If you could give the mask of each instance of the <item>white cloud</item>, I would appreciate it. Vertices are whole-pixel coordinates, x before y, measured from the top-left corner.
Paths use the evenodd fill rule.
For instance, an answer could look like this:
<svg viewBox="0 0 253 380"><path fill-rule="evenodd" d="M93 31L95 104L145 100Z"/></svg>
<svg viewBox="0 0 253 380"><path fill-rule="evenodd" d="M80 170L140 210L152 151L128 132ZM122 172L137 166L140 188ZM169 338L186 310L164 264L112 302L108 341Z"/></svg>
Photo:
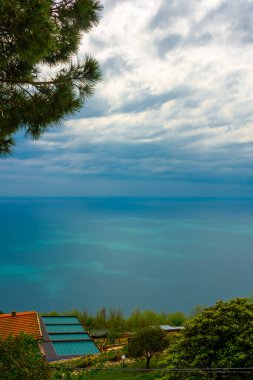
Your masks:
<svg viewBox="0 0 253 380"><path fill-rule="evenodd" d="M251 182L253 139L253 117L252 113L253 95L253 43L250 39L251 25L249 21L253 14L253 1L239 0L233 3L226 0L187 0L159 0L135 0L104 0L104 13L100 25L84 37L80 50L80 57L90 52L100 61L104 72L104 80L99 86L95 97L87 103L88 110L63 123L62 128L45 135L40 141L26 143L27 154L18 150L16 158L9 158L2 161L1 168L15 171L18 166L24 176L33 171L40 175L60 175L64 183L64 175L85 176L107 176L131 181L131 177L159 178L178 177L182 180L190 181L191 176L205 179L228 173L238 181L242 172Z"/></svg>

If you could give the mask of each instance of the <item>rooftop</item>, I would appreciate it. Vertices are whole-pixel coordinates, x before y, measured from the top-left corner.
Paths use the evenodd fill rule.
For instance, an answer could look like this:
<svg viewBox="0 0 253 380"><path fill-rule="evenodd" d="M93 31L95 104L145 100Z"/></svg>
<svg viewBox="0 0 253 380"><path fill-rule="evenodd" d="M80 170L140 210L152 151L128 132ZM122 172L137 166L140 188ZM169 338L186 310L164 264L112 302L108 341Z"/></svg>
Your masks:
<svg viewBox="0 0 253 380"><path fill-rule="evenodd" d="M35 311L30 311L28 312L13 312L9 314L0 314L0 337L5 339L9 336L17 336L22 333L28 334L32 336L37 340L41 339L42 335L39 322L38 315Z"/></svg>
<svg viewBox="0 0 253 380"><path fill-rule="evenodd" d="M158 326L163 330L166 331L172 331L183 330L184 328L183 326L179 326L163 325Z"/></svg>

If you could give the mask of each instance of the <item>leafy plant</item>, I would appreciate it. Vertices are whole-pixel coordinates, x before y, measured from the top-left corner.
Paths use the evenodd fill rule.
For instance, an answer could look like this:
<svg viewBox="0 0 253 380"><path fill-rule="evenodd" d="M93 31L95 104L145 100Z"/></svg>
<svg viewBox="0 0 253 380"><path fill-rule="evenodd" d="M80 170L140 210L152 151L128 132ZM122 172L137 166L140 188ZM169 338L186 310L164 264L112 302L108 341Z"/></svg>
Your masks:
<svg viewBox="0 0 253 380"><path fill-rule="evenodd" d="M171 345L168 350L168 355L166 361L169 368L241 368L253 366L253 299L239 298L226 302L219 301L213 306L205 309L200 313L186 322L184 330ZM182 378L174 374L169 378ZM214 378L212 373L209 373L208 378ZM219 377L224 376L220 374Z"/></svg>
<svg viewBox="0 0 253 380"><path fill-rule="evenodd" d="M159 328L153 328L145 328L139 331L132 339L129 344L128 349L128 355L134 357L142 357L142 356L146 357L146 368L149 368L150 361L153 356L157 353L163 351L168 345L168 340L165 332Z"/></svg>
<svg viewBox="0 0 253 380"><path fill-rule="evenodd" d="M32 337L26 334L22 334L16 337L10 336L6 339L0 339L0 372L1 380L19 380L23 379L30 380L46 380L50 378L50 371L48 365L40 353L37 341Z"/></svg>

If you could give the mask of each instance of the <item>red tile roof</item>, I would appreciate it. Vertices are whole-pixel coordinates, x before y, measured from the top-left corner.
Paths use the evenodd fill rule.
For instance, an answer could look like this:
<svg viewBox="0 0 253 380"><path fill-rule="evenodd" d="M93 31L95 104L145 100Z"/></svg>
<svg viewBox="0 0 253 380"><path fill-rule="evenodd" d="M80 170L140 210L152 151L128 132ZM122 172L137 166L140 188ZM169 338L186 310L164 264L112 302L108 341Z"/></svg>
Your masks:
<svg viewBox="0 0 253 380"><path fill-rule="evenodd" d="M33 311L27 312L21 312L15 313L15 312L8 314L0 314L0 338L6 338L11 335L16 336L22 333L25 333L31 335L36 339L40 339L42 336L39 320L38 314Z"/></svg>

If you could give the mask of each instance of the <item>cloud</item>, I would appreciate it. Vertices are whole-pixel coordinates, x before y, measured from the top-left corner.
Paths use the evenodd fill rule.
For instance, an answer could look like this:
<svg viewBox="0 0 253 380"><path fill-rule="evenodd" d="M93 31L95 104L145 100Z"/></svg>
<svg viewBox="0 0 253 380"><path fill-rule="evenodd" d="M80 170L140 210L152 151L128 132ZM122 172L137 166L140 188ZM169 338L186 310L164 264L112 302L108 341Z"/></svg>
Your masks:
<svg viewBox="0 0 253 380"><path fill-rule="evenodd" d="M100 25L83 38L79 53L80 59L88 52L93 54L101 63L104 78L95 94L78 114L65 120L59 128L53 129L37 142L26 140L19 136L15 155L0 160L1 179L3 184L0 194L17 193L87 195L91 194L124 195L130 194L163 195L196 193L209 194L213 190L213 194L250 194L252 184L253 116L252 112L253 52L251 46L253 2L244 0L230 2L226 0L201 1L189 0L151 0L121 1L105 0L103 16Z"/></svg>
<svg viewBox="0 0 253 380"><path fill-rule="evenodd" d="M252 21L253 5L252 1L239 0L235 2L222 1L219 6L207 13L200 25L202 29L206 24L208 28L217 28L217 32L222 29L225 32L223 36L231 45L242 44L250 44L253 42L252 35L253 30Z"/></svg>
<svg viewBox="0 0 253 380"><path fill-rule="evenodd" d="M160 56L163 57L167 54L166 53L178 47L182 39L182 36L179 34L169 34L161 39L161 40L157 42L157 48Z"/></svg>
<svg viewBox="0 0 253 380"><path fill-rule="evenodd" d="M151 20L149 24L149 29L162 28L166 28L172 24L178 21L178 19L185 18L183 17L189 18L194 9L194 1L173 0L171 1L162 0L158 6L158 8L154 16Z"/></svg>

